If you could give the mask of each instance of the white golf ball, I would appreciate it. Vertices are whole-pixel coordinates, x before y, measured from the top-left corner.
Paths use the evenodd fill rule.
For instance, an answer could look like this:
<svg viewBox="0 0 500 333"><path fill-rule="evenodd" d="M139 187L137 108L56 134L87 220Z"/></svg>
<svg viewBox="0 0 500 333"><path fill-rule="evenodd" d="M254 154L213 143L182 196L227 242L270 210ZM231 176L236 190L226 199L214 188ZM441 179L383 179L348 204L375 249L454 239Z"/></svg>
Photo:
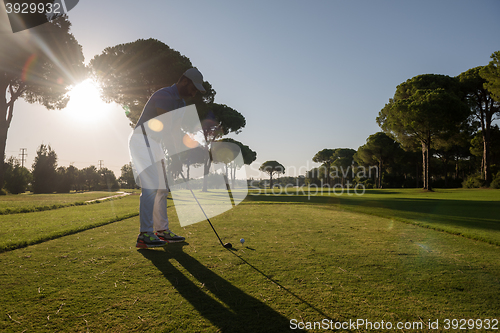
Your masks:
<svg viewBox="0 0 500 333"><path fill-rule="evenodd" d="M245 241L245 239L241 238L240 241L242 245Z"/></svg>

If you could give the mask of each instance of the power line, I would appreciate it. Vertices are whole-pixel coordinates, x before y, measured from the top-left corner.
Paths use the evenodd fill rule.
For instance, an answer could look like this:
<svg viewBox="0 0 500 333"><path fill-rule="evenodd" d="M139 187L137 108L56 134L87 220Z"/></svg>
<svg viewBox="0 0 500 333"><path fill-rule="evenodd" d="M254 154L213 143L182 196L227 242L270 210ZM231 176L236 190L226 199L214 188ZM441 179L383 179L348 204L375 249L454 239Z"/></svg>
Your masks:
<svg viewBox="0 0 500 333"><path fill-rule="evenodd" d="M21 164L23 168L24 166L25 156L27 156L27 152L26 154L27 148L22 148L20 149L21 153L22 154L18 154L21 156Z"/></svg>

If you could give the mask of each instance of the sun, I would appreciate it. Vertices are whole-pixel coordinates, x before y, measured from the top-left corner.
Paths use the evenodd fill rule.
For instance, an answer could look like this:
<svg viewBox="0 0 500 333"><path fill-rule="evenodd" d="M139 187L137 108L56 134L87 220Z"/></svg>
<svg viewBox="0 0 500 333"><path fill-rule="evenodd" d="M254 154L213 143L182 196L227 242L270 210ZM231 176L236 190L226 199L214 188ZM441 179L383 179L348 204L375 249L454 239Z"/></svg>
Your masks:
<svg viewBox="0 0 500 333"><path fill-rule="evenodd" d="M70 117L74 120L83 122L92 123L98 122L103 120L110 114L110 104L105 103L100 97L99 87L90 79L88 79L75 86L68 94L70 99L65 110Z"/></svg>

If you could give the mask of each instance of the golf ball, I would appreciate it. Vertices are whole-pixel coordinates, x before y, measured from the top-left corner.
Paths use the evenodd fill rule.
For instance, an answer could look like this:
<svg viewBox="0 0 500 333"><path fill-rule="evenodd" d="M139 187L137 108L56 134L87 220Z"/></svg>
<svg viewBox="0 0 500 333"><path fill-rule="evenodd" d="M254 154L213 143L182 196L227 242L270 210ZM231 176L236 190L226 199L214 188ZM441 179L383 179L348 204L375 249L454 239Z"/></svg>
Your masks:
<svg viewBox="0 0 500 333"><path fill-rule="evenodd" d="M245 239L241 238L240 241L242 245L245 241Z"/></svg>

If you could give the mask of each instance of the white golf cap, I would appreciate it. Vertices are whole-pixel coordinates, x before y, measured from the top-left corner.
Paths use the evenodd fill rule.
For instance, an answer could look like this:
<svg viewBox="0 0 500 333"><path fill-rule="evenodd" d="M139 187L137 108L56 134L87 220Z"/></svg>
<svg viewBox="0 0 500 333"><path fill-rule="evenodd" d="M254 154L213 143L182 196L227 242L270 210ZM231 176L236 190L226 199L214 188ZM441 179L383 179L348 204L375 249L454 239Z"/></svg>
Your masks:
<svg viewBox="0 0 500 333"><path fill-rule="evenodd" d="M206 91L203 86L203 77L200 71L195 67L188 69L183 75L191 80L192 82L199 91L204 94Z"/></svg>

